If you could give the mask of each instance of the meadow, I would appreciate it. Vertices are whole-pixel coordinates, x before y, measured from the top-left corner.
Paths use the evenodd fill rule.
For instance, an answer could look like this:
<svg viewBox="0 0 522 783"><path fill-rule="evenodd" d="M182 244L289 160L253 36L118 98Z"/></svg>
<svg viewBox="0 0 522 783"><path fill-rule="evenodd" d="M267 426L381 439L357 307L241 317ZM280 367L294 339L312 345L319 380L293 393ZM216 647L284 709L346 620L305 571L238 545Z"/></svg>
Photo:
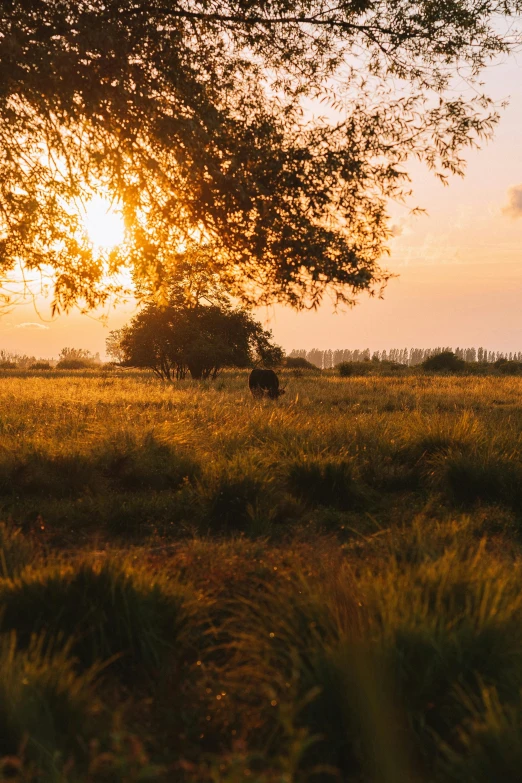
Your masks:
<svg viewBox="0 0 522 783"><path fill-rule="evenodd" d="M427 375L419 369L344 378L332 372L283 371L286 394L276 402L250 398L246 372L226 372L214 382L163 384L146 372L110 369L74 372L5 370L0 376L0 781L173 781L201 783L275 783L469 781L519 781L522 764L522 382L519 377Z"/></svg>

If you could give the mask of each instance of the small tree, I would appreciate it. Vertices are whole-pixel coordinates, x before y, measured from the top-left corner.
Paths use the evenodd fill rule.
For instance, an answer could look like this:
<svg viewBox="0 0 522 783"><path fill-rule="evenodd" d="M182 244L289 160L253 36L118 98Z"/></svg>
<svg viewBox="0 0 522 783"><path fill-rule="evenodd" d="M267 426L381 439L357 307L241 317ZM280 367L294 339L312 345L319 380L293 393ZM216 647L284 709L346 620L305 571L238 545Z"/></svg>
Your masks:
<svg viewBox="0 0 522 783"><path fill-rule="evenodd" d="M107 355L116 362L121 363L124 361L124 352L121 343L124 333L123 329L111 331L105 342Z"/></svg>
<svg viewBox="0 0 522 783"><path fill-rule="evenodd" d="M120 344L126 365L150 368L159 377L165 380L184 379L188 372L193 379L215 379L222 368L227 366L246 367L262 362L265 366L274 366L282 361L283 353L280 347L273 344L271 332L267 331L244 310L231 308L227 304L190 306L176 301L165 307L150 304L132 320L130 325L122 330Z"/></svg>

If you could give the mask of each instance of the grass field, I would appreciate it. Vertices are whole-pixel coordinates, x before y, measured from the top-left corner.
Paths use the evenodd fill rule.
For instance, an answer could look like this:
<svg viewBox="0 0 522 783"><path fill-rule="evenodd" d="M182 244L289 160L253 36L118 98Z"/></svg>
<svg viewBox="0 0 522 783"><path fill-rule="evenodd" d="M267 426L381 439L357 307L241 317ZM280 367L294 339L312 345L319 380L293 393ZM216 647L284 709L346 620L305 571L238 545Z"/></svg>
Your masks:
<svg viewBox="0 0 522 783"><path fill-rule="evenodd" d="M419 371L342 379L327 373L287 372L287 394L277 402L251 400L246 373L226 373L213 383L164 385L145 372L109 371L3 372L0 378L0 693L0 779L27 781L160 781L242 783L477 781L521 781L522 770L522 378L490 376L429 376Z"/></svg>

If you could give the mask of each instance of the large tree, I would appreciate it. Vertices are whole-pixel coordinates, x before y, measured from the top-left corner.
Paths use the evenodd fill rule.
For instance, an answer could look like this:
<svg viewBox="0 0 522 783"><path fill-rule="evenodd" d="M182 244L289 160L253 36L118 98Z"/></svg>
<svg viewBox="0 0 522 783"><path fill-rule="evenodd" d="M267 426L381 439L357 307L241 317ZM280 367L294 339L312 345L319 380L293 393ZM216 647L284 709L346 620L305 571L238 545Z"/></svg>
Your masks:
<svg viewBox="0 0 522 783"><path fill-rule="evenodd" d="M130 325L118 331L118 346L125 364L129 366L150 368L162 380L184 379L188 372L193 379L214 379L224 367L248 367L258 363L269 366L281 363L283 356L282 349L273 343L271 332L267 331L246 311L223 305L201 305L189 306L179 303L172 302L162 307L151 303L132 319Z"/></svg>
<svg viewBox="0 0 522 783"><path fill-rule="evenodd" d="M494 105L477 87L481 69L517 42L512 18L521 11L522 0L255 0L3 0L0 5L0 270L4 275L17 266L51 275L58 309L78 302L91 308L125 286L113 274L127 264L144 289L163 289L181 252L204 243L214 272L245 302L286 301L296 306L317 304L327 286L342 300L349 301L360 291L372 291L387 279L379 264L388 236L387 199L404 197L409 187L405 164L411 156L423 159L440 177L463 170L462 150L490 133L498 117ZM127 227L126 245L109 253L96 253L80 230L77 206L99 189L121 202ZM475 89L459 91L463 82Z"/></svg>

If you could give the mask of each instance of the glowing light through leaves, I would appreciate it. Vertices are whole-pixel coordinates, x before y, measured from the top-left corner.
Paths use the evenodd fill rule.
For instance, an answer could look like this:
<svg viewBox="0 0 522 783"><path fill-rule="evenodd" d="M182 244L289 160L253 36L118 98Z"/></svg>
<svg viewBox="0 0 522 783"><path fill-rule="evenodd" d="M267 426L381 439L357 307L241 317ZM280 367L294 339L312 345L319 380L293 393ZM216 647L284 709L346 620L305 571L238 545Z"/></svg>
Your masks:
<svg viewBox="0 0 522 783"><path fill-rule="evenodd" d="M124 240L125 232L123 218L121 214L110 201L100 196L96 196L86 204L83 221L88 237L95 247L105 250L109 250L121 244Z"/></svg>

